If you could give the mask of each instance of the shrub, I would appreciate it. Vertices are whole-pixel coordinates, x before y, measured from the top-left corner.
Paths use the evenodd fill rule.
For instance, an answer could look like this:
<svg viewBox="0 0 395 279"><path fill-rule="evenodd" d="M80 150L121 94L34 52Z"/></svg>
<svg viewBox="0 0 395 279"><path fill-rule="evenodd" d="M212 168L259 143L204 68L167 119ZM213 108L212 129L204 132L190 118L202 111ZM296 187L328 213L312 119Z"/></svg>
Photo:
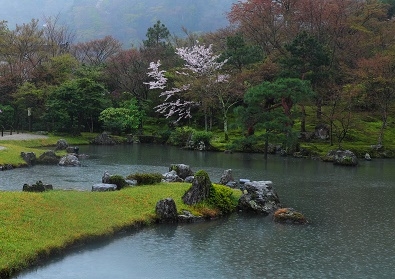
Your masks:
<svg viewBox="0 0 395 279"><path fill-rule="evenodd" d="M236 207L238 202L237 198L233 196L232 190L228 187L223 185L213 184L212 185L210 191L210 196L208 200L208 203L213 206L221 210L222 213L228 213L234 211Z"/></svg>
<svg viewBox="0 0 395 279"><path fill-rule="evenodd" d="M213 136L213 134L212 132L204 131L193 131L192 134L191 141L192 141L194 146L196 146L201 142L203 142L206 146L209 145L211 140Z"/></svg>
<svg viewBox="0 0 395 279"><path fill-rule="evenodd" d="M109 179L109 183L112 184L116 184L117 186L117 190L119 190L127 186L128 185L125 180L121 175L111 175Z"/></svg>
<svg viewBox="0 0 395 279"><path fill-rule="evenodd" d="M192 135L195 130L194 129L190 127L185 126L183 127L177 127L170 135L168 139L167 143L172 145L179 146L183 147L186 146Z"/></svg>
<svg viewBox="0 0 395 279"><path fill-rule="evenodd" d="M128 176L127 179L131 179L136 180L138 185L150 185L160 183L162 180L162 174L158 173L136 173Z"/></svg>

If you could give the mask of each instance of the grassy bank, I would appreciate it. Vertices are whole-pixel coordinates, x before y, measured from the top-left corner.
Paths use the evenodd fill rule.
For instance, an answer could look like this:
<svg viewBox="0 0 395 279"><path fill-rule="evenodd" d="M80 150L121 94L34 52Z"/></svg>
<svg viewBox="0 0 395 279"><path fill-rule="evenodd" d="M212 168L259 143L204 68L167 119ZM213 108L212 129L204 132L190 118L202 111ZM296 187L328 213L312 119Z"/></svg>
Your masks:
<svg viewBox="0 0 395 279"><path fill-rule="evenodd" d="M123 229L130 228L144 224L150 224L155 221L155 206L158 201L165 198L171 197L175 200L178 211L188 210L196 214L207 216L214 216L220 212L215 208L205 205L191 207L183 204L181 197L190 186L190 183L162 183L157 185L147 186L141 186L126 188L120 191L109 192L52 191L41 193L13 192L0 192L0 278L4 278L33 264L39 260L78 244L95 239L110 236ZM238 199L241 191L234 190L234 201Z"/></svg>
<svg viewBox="0 0 395 279"><path fill-rule="evenodd" d="M61 139L65 139L70 146L76 145L80 145L89 144L90 140L96 136L96 134L84 133L78 137L63 136L50 134L46 138L23 140L0 140L0 146L6 147L0 151L0 165L4 165L8 164L14 167L20 167L26 165L26 163L21 156L21 152L34 152L38 158L44 151L42 147L48 147L48 149L54 149L58 140Z"/></svg>

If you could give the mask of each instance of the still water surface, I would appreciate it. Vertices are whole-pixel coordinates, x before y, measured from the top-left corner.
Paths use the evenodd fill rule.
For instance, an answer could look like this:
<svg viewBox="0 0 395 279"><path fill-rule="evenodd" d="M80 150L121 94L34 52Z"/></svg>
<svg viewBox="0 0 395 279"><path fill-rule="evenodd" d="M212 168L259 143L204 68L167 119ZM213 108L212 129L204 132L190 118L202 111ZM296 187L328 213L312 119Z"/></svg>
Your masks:
<svg viewBox="0 0 395 279"><path fill-rule="evenodd" d="M55 188L75 188L89 190L93 183L100 182L102 174L106 170L113 174L125 175L136 172L150 171L166 172L170 163L183 163L191 165L193 170L206 169L212 181L217 182L224 169L233 169L235 179L246 178L257 180L272 180L282 202L286 206L293 207L306 215L310 222L309 226L286 226L272 223L269 218L236 214L224 219L204 223L176 225L158 225L128 234L108 242L85 246L67 256L53 259L49 264L28 271L14 278L20 279L131 278L395 278L395 164L395 160L374 160L370 162L361 162L357 168L340 167L317 161L278 157L270 157L266 163L261 154L233 154L194 152L169 147L146 145L108 147L82 146L80 151L91 156L83 162L84 167L78 168L45 167L38 166L1 173L0 190L21 190L23 183L32 183L40 179L45 183L52 183Z"/></svg>

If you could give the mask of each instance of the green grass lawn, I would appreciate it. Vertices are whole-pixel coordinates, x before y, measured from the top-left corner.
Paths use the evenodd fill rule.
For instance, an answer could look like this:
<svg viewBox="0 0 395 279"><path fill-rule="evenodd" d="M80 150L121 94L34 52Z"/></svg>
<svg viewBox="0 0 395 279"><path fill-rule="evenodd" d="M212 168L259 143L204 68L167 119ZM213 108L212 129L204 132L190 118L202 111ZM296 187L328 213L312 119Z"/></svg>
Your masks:
<svg viewBox="0 0 395 279"><path fill-rule="evenodd" d="M47 138L43 139L21 140L0 140L0 146L6 147L0 151L0 165L10 164L15 167L19 167L27 164L21 157L21 152L34 152L38 158L44 151L43 147L48 147L48 149L54 149L58 140L61 139L65 139L70 146L76 145L80 145L89 144L89 141L94 138L95 134L85 133L78 137L64 136L49 134ZM60 150L59 154L63 154L65 152Z"/></svg>
<svg viewBox="0 0 395 279"><path fill-rule="evenodd" d="M119 191L109 192L87 192L58 190L41 193L17 192L0 192L0 278L8 276L33 264L36 260L50 256L54 252L70 247L74 244L105 236L110 236L121 229L130 228L143 224L150 224L155 221L155 206L159 200L170 197L174 199L178 211L188 210L195 214L204 215L217 215L216 209L204 204L192 207L183 204L181 197L190 186L190 183L162 183L157 185L128 187ZM239 190L233 190L236 201L241 194Z"/></svg>

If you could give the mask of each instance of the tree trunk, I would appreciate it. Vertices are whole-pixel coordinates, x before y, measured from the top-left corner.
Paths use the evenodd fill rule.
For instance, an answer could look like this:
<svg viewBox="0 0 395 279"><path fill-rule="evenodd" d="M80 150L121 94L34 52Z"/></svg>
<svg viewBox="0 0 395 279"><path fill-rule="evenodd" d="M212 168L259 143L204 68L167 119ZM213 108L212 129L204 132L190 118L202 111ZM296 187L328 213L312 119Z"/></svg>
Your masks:
<svg viewBox="0 0 395 279"><path fill-rule="evenodd" d="M301 133L306 133L306 112L305 107L304 105L300 105L301 107L302 112L301 121Z"/></svg>
<svg viewBox="0 0 395 279"><path fill-rule="evenodd" d="M208 119L207 110L205 110L204 113L204 118L205 130L207 133L208 129Z"/></svg>
<svg viewBox="0 0 395 279"><path fill-rule="evenodd" d="M226 141L230 140L229 139L228 130L228 122L226 114L223 117L224 132L225 140Z"/></svg>

